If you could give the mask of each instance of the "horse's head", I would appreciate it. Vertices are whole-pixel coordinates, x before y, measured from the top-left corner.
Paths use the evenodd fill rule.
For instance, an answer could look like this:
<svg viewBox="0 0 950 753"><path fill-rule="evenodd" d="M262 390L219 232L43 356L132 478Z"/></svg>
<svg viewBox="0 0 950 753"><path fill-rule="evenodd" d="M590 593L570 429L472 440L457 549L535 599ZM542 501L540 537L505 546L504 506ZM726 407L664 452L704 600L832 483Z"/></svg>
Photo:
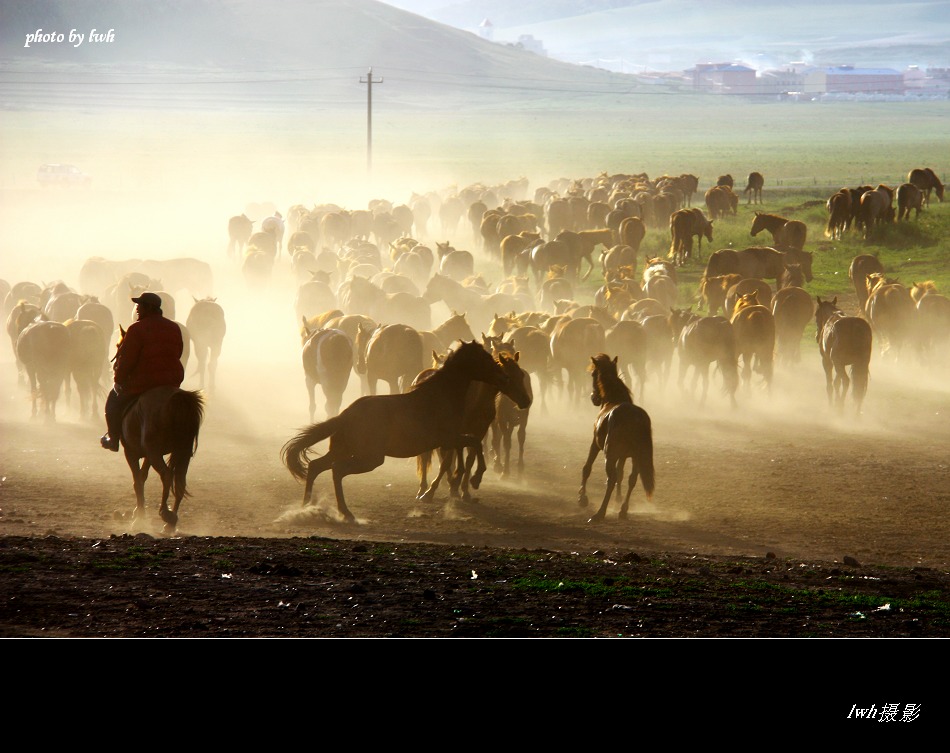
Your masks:
<svg viewBox="0 0 950 753"><path fill-rule="evenodd" d="M816 296L815 323L816 321L816 341L821 343L822 331L826 322L834 315L840 311L837 305L837 296L830 300L822 300L820 296Z"/></svg>
<svg viewBox="0 0 950 753"><path fill-rule="evenodd" d="M507 377L507 384L500 391L512 400L519 409L525 410L531 407L533 400L530 388L530 379L525 371L519 366L520 353L514 350L514 343L505 343L499 342L497 347L493 351L496 359Z"/></svg>
<svg viewBox="0 0 950 753"><path fill-rule="evenodd" d="M750 231L750 235L755 236L765 228L765 215L761 212L755 211L752 225Z"/></svg>

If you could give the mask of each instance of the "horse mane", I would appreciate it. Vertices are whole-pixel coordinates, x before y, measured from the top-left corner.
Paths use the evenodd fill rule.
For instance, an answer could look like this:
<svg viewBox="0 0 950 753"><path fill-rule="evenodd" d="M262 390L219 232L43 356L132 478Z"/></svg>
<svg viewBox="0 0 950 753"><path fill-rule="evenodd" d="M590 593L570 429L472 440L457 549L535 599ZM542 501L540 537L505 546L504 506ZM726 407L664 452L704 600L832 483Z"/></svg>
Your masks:
<svg viewBox="0 0 950 753"><path fill-rule="evenodd" d="M599 353L591 358L591 363L588 369L593 375L593 388L601 398L603 404L614 403L633 402L631 390L623 381L618 369L618 357L611 359L607 354Z"/></svg>

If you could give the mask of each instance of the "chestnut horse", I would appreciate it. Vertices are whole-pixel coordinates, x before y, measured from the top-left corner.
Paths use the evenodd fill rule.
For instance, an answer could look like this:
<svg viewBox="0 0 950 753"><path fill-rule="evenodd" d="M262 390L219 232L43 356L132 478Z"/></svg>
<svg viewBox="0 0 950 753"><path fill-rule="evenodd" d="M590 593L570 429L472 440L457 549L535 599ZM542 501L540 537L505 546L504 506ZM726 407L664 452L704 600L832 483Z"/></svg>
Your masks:
<svg viewBox="0 0 950 753"><path fill-rule="evenodd" d="M925 206L929 205L930 201L931 191L935 192L939 201L942 202L944 198L944 185L934 171L935 170L929 168L915 168L910 171L907 178L907 182L916 185L922 192Z"/></svg>
<svg viewBox="0 0 950 753"><path fill-rule="evenodd" d="M634 404L630 391L619 375L617 357L612 359L603 352L590 357L589 370L592 376L591 402L600 409L594 423L593 436L587 458L582 470L581 485L578 494L579 506L586 507L589 502L585 488L595 460L600 451L604 452L607 481L605 493L600 506L588 522L603 521L615 488L619 499L623 484L623 473L626 460L631 460L631 469L626 491L618 517L627 518L630 497L639 475L648 500L652 498L655 488L655 475L653 453L652 424L649 414L642 408Z"/></svg>
<svg viewBox="0 0 950 753"><path fill-rule="evenodd" d="M750 231L751 236L757 236L761 231L766 230L772 234L774 245L784 251L786 247L798 251L803 250L807 236L807 226L799 220L792 220L773 214L769 214L756 211Z"/></svg>
<svg viewBox="0 0 950 753"><path fill-rule="evenodd" d="M748 196L747 204L753 203L762 204L762 189L764 185L764 178L760 172L754 171L749 173L746 186L744 191Z"/></svg>

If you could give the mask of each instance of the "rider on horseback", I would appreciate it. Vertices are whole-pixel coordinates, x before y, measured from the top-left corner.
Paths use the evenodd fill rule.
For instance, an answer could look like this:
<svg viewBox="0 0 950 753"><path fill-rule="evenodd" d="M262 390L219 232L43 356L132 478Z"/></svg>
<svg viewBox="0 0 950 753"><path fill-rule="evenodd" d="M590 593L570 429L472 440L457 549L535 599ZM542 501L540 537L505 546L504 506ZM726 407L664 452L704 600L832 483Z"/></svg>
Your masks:
<svg viewBox="0 0 950 753"><path fill-rule="evenodd" d="M114 388L110 391L105 404L107 433L100 438L101 447L118 452L122 417L127 407L141 394L154 387L165 386L179 387L184 379L184 369L180 359L183 352L182 332L178 324L163 316L161 298L154 292L145 292L131 300L137 304L136 321L131 324L117 347L113 368L114 374Z"/></svg>

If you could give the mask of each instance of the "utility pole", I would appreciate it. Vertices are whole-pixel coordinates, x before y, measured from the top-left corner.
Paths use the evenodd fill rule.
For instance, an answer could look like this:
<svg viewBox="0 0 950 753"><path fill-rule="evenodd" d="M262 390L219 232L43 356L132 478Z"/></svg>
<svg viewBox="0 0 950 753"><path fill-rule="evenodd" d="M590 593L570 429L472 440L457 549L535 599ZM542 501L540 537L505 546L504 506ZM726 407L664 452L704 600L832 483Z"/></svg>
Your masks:
<svg viewBox="0 0 950 753"><path fill-rule="evenodd" d="M368 85L367 94L367 173L370 174L372 169L372 87L374 83L378 84L383 83L383 79L374 80L372 67L370 67L366 79L360 78L360 84L364 83Z"/></svg>

